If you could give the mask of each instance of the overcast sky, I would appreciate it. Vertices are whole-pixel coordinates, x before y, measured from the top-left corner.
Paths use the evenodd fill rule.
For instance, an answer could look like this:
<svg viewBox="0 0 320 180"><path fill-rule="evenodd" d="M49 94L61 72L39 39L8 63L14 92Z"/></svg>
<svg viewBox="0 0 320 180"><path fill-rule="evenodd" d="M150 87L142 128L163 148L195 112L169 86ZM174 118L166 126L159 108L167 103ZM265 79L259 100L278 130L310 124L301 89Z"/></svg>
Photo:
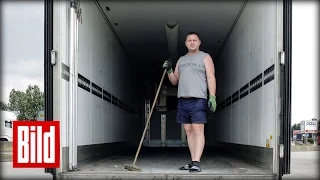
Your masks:
<svg viewBox="0 0 320 180"><path fill-rule="evenodd" d="M292 47L292 111L292 122L301 122L299 121L315 118L319 119L319 61L319 57L318 53L319 47L319 0L317 4L315 1L294 1L293 6L292 40L293 38Z"/></svg>
<svg viewBox="0 0 320 180"><path fill-rule="evenodd" d="M7 103L9 94L12 88L19 90L25 90L29 84L38 84L43 92L43 81L44 75L43 58L44 46L43 35L44 31L43 3L40 1L29 2L31 1L14 1L9 3L5 3L1 6L2 38L1 40L3 44L1 47L2 57L1 56L3 82L1 99ZM315 8L314 3L299 1L295 1L293 5L293 56L292 105L292 119L293 123L298 122L302 120L314 118L319 118L319 114L318 109L319 105L318 88L319 81L317 77L316 71L319 71L319 66L316 62L318 58L316 53L319 47L317 43L319 38L317 34L319 31L318 25L318 11L320 10Z"/></svg>
<svg viewBox="0 0 320 180"><path fill-rule="evenodd" d="M1 4L1 44L2 42L1 49L1 62L2 68L1 75L3 76L1 90L2 95L1 97L3 101L8 102L9 100L9 94L12 88L19 90L25 90L29 84L41 86L40 87L43 92L44 70L43 64L44 50L44 40L43 36L44 30L44 18L43 14L44 10L41 1L15 1L7 2L7 1Z"/></svg>

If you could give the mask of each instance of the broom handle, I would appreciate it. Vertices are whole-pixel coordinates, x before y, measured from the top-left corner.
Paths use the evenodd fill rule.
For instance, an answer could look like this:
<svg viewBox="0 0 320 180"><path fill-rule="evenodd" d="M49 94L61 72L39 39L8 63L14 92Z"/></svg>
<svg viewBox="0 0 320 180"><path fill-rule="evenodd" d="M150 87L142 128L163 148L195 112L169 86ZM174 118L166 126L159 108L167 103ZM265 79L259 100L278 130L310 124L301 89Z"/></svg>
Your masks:
<svg viewBox="0 0 320 180"><path fill-rule="evenodd" d="M146 131L149 124L150 119L155 105L158 95L162 85L163 80L167 70L165 69L162 76L157 92L155 97L153 103L151 110L149 114L145 128L141 139L140 142L138 149L136 153L135 158L133 164L134 165L135 165L138 155L140 151L141 147Z"/></svg>

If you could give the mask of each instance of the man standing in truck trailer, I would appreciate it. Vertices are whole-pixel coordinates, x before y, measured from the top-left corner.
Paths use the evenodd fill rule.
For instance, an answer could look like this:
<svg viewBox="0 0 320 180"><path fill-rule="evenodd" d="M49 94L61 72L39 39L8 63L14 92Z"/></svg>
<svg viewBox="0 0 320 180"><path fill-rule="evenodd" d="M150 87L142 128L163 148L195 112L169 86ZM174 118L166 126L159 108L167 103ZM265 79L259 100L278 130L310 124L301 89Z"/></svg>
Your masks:
<svg viewBox="0 0 320 180"><path fill-rule="evenodd" d="M186 38L185 44L188 49L188 53L178 59L174 73L172 67L172 63L170 59L164 62L163 67L167 69L168 77L170 81L173 85L178 85L178 91L177 95L178 99L177 123L182 123L186 132L188 144L192 160L191 163L180 168L180 170L189 170L189 172L201 172L200 161L204 147L205 142L204 131L204 124L207 123L207 109L209 104L210 110L214 112L216 109L216 85L215 72L213 61L210 55L204 52L199 50L201 42L199 35L194 32L190 32ZM207 100L207 89L209 89L209 103Z"/></svg>

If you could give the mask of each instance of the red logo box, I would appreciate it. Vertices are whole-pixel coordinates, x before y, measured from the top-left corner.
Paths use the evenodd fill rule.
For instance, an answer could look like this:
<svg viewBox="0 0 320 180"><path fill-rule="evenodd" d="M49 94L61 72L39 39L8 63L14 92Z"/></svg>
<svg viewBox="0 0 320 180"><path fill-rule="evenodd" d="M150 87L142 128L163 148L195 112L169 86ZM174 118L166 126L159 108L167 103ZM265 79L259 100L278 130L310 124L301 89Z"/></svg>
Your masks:
<svg viewBox="0 0 320 180"><path fill-rule="evenodd" d="M60 164L60 121L13 121L13 168L59 168Z"/></svg>

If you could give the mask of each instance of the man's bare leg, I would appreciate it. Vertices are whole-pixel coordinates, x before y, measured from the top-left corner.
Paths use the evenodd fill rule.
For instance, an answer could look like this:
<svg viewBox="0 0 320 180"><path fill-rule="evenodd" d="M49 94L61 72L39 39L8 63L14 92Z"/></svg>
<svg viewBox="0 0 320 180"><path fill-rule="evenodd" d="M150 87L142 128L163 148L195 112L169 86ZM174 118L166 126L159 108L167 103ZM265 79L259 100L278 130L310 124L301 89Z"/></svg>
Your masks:
<svg viewBox="0 0 320 180"><path fill-rule="evenodd" d="M192 124L184 124L184 128L186 132L188 145L189 147L191 158L192 160L192 162L195 156L195 138L192 127Z"/></svg>
<svg viewBox="0 0 320 180"><path fill-rule="evenodd" d="M204 124L192 124L192 126L194 137L194 143L195 147L194 152L194 157L193 155L192 161L196 161L200 162L200 161L203 151L205 143L204 128Z"/></svg>

